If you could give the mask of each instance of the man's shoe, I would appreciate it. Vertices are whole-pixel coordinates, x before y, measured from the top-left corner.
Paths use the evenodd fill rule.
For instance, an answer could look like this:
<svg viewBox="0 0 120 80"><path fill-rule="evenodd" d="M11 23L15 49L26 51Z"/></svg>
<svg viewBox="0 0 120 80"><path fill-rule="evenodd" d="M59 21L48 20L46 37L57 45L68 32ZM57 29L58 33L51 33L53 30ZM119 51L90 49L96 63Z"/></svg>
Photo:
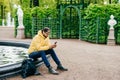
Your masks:
<svg viewBox="0 0 120 80"><path fill-rule="evenodd" d="M41 75L41 73L40 72L36 70L37 71L33 74L36 75Z"/></svg>
<svg viewBox="0 0 120 80"><path fill-rule="evenodd" d="M56 75L58 75L60 73L58 72L51 67L50 66L49 71L50 73Z"/></svg>
<svg viewBox="0 0 120 80"><path fill-rule="evenodd" d="M66 71L68 71L68 69L63 67L64 66L61 65L57 66L57 70Z"/></svg>

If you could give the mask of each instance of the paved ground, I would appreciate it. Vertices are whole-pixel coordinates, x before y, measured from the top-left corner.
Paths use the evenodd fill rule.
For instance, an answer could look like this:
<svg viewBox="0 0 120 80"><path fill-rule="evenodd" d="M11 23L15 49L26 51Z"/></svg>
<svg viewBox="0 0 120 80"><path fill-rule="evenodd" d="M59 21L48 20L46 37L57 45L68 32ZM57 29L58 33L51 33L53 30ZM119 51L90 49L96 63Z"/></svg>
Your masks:
<svg viewBox="0 0 120 80"><path fill-rule="evenodd" d="M60 72L60 74L58 75L53 75L48 73L47 69L43 64L40 68L39 66L39 71L44 75L42 76L32 76L25 79L26 80L120 80L120 46L112 46L96 44L86 42L78 40L68 40L61 39L57 40L52 40L52 43L56 41L58 41L58 45L56 49L55 50L60 59L64 66L68 68L70 70L66 72ZM6 80L22 80L21 76L14 76L16 77L9 78ZM50 61L54 68L56 68L56 64L54 63L52 59ZM21 41L25 41L27 40L23 40ZM26 41L30 41L32 40L28 40Z"/></svg>

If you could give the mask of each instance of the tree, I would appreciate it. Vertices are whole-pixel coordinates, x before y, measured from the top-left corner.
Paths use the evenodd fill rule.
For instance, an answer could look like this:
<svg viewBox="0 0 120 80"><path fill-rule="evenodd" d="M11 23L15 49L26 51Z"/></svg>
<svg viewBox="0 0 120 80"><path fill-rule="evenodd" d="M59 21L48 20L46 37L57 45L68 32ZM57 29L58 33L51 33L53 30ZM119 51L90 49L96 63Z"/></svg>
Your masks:
<svg viewBox="0 0 120 80"><path fill-rule="evenodd" d="M33 0L33 5L34 7L39 6L39 0Z"/></svg>
<svg viewBox="0 0 120 80"><path fill-rule="evenodd" d="M109 4L111 4L111 0L109 0Z"/></svg>

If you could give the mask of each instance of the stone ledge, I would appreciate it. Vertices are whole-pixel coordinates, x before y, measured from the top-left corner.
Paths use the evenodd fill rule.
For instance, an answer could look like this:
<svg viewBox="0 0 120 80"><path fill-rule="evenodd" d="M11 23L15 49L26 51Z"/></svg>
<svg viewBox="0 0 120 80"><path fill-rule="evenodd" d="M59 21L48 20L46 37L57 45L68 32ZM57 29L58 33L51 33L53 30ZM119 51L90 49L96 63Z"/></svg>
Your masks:
<svg viewBox="0 0 120 80"><path fill-rule="evenodd" d="M0 27L0 38L14 38L14 32L15 34L14 30L14 27L1 26Z"/></svg>

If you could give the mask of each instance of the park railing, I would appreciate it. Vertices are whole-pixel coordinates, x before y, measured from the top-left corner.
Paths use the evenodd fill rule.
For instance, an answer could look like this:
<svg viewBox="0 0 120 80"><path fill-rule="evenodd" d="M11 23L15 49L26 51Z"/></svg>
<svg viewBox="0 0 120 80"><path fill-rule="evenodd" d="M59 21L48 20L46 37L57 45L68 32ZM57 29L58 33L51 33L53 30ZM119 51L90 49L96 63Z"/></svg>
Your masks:
<svg viewBox="0 0 120 80"><path fill-rule="evenodd" d="M46 18L38 19L40 18L33 17L32 22L32 37L33 37L37 34L38 30L40 30L44 27L49 27L51 31L50 36L50 38L59 38L59 33L60 35L59 31L60 33L59 29L60 31L59 26L59 20L58 19Z"/></svg>
<svg viewBox="0 0 120 80"><path fill-rule="evenodd" d="M77 37L79 33L80 35L80 40L88 41L89 42L101 44L105 44L107 43L107 39L109 32L109 27L107 23L109 19L110 18L101 18L99 17L95 19L83 19L82 17L81 22L80 31L78 30L77 29L78 33L77 35L76 33ZM65 31L61 30L64 32L60 33L60 27L59 19L55 18L57 19L53 18L44 18L40 19L40 18L33 17L31 20L29 19L24 20L25 24L25 34L26 38L32 38L37 34L38 30L42 29L44 27L49 27L51 29L50 38L58 38L58 39L60 38L60 34L61 34L62 34L62 38L66 38L64 37L68 38L71 34L70 32L70 35L64 36L65 33L68 33L68 30L71 29L71 28L71 27L64 28L65 25L61 26L65 29L63 30ZM120 44L120 28L119 24L120 22L119 20L116 21L118 22L116 26L115 24L115 40L116 44ZM73 29L77 30L75 29L79 27L75 27L73 28L72 26L72 29ZM73 23L69 23L69 25L71 24ZM78 39L78 38L79 37L75 38ZM76 25L78 25L77 23Z"/></svg>
<svg viewBox="0 0 120 80"><path fill-rule="evenodd" d="M81 22L82 22L81 25L82 23L81 30L81 39L89 42L97 43L101 43L105 44L107 41L108 32L107 19L97 17L99 18L95 19L90 19L92 20L82 19Z"/></svg>

